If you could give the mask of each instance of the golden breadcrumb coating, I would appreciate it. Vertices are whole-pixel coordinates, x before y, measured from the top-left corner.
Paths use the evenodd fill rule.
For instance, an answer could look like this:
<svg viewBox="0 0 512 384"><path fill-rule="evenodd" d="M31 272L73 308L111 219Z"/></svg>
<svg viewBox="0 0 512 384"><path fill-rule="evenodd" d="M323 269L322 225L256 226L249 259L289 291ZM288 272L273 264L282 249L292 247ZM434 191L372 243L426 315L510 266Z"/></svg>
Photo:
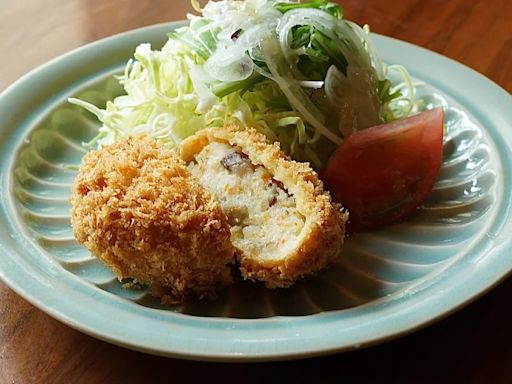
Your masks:
<svg viewBox="0 0 512 384"><path fill-rule="evenodd" d="M155 294L161 296L164 302L178 302L191 291L201 297L214 297L217 287L231 283L229 264L234 261L234 250L230 241L230 232L226 216L217 201L191 176L184 163L171 151L159 146L154 140L144 136L126 138L115 144L87 153L74 183L71 199L71 221L76 239L83 244L121 279L132 278L141 283L151 285Z"/></svg>
<svg viewBox="0 0 512 384"><path fill-rule="evenodd" d="M213 193L220 202L231 223L232 244L238 249L237 255L242 275L245 279L263 281L269 288L290 286L298 279L315 273L322 269L338 255L343 242L348 215L339 204L333 203L330 196L323 188L322 182L308 164L294 161L284 154L277 143L270 144L263 135L252 129L239 130L233 127L204 129L183 141L179 148L180 157L187 163L191 171L205 188ZM220 162L225 167L217 167L218 161L211 162L207 159L220 151L226 155ZM263 204L264 197L277 190L275 197ZM263 255L266 244L273 245L269 252L275 255ZM240 192L240 185L252 185L257 186ZM268 217L268 224L258 221L257 217ZM248 158L252 164L248 167L243 165L244 158ZM244 207L240 204L258 204L258 207ZM249 217L251 212L257 212L254 218ZM259 238L266 239L260 245ZM244 200L244 193L250 199ZM253 178L248 182L243 178ZM275 204L281 204L278 210ZM235 230L241 222L241 228ZM235 212L233 217L230 212Z"/></svg>

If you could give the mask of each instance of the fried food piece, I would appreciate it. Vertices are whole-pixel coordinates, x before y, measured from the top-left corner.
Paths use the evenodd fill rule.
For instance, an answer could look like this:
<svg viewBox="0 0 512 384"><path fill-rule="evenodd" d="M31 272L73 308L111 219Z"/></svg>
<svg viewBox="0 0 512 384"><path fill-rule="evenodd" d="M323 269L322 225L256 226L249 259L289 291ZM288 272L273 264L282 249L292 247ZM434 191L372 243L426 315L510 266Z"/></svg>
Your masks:
<svg viewBox="0 0 512 384"><path fill-rule="evenodd" d="M71 219L75 237L106 265L112 269L119 279L132 278L140 283L152 285L152 293L163 297L163 302L180 302L189 291L201 297L214 297L217 288L230 283L231 279L229 264L234 261L234 250L231 243L228 221L219 204L190 174L183 161L178 158L175 153L158 146L153 139L143 136L126 138L117 143L86 154L73 186L71 201Z"/></svg>
<svg viewBox="0 0 512 384"><path fill-rule="evenodd" d="M339 205L333 203L318 177L308 164L291 161L281 150L277 143L269 144L264 136L252 129L240 130L231 127L203 129L182 142L179 149L181 158L186 162L191 173L198 179L202 186L216 197L227 215L231 229L231 240L236 249L242 275L245 279L263 281L268 288L288 287L301 278L315 273L323 268L337 256L342 246L347 215Z"/></svg>

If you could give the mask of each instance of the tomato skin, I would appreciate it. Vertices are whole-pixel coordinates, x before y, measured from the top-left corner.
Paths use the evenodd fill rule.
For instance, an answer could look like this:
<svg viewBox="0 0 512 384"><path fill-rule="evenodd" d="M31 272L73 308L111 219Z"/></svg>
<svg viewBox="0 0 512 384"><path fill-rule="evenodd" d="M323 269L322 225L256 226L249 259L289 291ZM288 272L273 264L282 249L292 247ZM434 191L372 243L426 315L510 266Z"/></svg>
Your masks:
<svg viewBox="0 0 512 384"><path fill-rule="evenodd" d="M414 211L430 192L438 177L442 160L444 112L442 108L435 108L404 119L358 131L347 138L334 152L322 173L324 183L336 202L340 202L349 212L349 231L357 231L372 229L398 221Z"/></svg>

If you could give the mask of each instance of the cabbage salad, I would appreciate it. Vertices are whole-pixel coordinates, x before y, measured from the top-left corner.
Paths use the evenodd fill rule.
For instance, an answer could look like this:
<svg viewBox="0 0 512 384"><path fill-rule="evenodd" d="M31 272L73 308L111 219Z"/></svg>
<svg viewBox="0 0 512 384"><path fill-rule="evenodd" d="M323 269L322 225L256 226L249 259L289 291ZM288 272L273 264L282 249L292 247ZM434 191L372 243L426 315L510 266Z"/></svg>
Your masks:
<svg viewBox="0 0 512 384"><path fill-rule="evenodd" d="M104 109L78 99L69 100L95 114L102 123L98 135L87 145L94 147L112 143L124 136L144 132L171 148L204 127L221 126L227 123L256 128L271 140L280 142L283 150L296 160L309 162L317 171L324 165L335 148L348 136L355 131L409 115L416 107L413 87L406 71L400 66L385 66L380 60L370 39L367 26L363 28L343 18L343 10L339 5L325 0L294 1L258 0L237 0L209 1L203 8L197 0L191 2L198 15L188 15L189 25L168 33L168 40L161 50L154 50L148 43L140 44L119 79L126 93L107 103ZM389 78L391 70L397 72L402 78L393 85Z"/></svg>

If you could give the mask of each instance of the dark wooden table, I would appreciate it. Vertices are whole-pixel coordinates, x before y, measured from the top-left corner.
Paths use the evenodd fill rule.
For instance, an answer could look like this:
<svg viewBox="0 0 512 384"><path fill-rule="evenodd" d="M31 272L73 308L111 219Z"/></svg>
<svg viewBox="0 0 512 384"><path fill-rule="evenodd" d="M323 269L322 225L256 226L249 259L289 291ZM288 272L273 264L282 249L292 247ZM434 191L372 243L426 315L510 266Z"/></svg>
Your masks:
<svg viewBox="0 0 512 384"><path fill-rule="evenodd" d="M490 292L452 316L406 337L359 351L299 361L258 364L222 364L191 362L153 356L124 349L93 339L63 325L32 306L0 282L0 383L142 383L196 381L205 378L211 382L222 380L228 382L297 382L336 381L366 383L389 382L432 383L512 383L512 277ZM347 18L371 25L373 31L418 44L462 62L487 76L508 91L512 92L512 0L347 0L343 2ZM190 8L188 0L0 0L0 91L27 71L48 60L71 49L99 38L141 26L182 18Z"/></svg>

